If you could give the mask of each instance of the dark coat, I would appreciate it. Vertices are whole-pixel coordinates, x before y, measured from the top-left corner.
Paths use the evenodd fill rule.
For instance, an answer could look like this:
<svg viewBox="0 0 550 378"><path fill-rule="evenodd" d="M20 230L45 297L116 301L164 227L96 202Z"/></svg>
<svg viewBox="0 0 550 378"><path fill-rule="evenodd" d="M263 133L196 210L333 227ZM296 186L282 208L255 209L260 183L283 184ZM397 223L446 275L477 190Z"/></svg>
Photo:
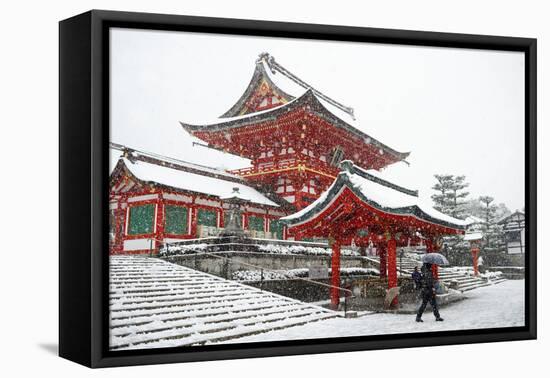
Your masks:
<svg viewBox="0 0 550 378"><path fill-rule="evenodd" d="M435 281L431 268L432 267L424 266L422 268L422 277L421 282L422 296L426 297L430 297L434 295L435 291Z"/></svg>

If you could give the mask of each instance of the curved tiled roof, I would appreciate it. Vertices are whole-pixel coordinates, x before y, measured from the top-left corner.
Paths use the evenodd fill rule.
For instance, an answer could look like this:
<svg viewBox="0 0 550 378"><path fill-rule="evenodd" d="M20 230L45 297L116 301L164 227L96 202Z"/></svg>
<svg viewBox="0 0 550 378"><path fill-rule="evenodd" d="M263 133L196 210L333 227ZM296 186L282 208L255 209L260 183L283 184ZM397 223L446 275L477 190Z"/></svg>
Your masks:
<svg viewBox="0 0 550 378"><path fill-rule="evenodd" d="M350 161L344 161L342 165L343 170L331 186L314 202L300 211L280 219L291 227L305 223L314 218L330 205L338 194L345 188L349 189L362 201L372 207L385 213L402 216L409 216L430 223L457 230L463 231L467 225L467 222L442 213L422 201L418 196L418 192L407 189L375 176L355 165Z"/></svg>

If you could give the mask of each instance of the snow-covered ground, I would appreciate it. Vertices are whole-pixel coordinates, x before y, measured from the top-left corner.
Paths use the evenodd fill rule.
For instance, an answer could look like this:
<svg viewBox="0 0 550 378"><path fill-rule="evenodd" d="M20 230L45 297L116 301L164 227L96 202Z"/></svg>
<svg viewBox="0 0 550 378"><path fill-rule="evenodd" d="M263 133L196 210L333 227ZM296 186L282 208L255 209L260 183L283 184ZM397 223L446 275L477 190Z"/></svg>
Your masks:
<svg viewBox="0 0 550 378"><path fill-rule="evenodd" d="M110 256L110 349L117 350L170 347L196 345L224 342L230 339L267 331L300 325L338 316L335 312L310 304L289 298L158 259L141 256Z"/></svg>
<svg viewBox="0 0 550 378"><path fill-rule="evenodd" d="M467 293L467 299L447 306L439 310L445 322L435 322L429 304L423 317L424 323L416 323L413 315L401 315L382 313L368 315L353 319L338 318L277 331L259 334L229 341L233 343L319 338L404 333L493 328L523 326L525 321L524 312L524 280L510 280L502 283L477 289Z"/></svg>

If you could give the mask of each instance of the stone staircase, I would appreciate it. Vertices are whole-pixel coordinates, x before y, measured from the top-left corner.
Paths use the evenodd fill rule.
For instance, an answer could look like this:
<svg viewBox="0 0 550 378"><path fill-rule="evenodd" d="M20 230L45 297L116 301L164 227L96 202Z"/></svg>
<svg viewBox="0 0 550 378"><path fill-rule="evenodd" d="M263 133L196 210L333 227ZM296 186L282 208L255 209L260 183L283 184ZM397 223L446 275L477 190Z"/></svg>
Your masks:
<svg viewBox="0 0 550 378"><path fill-rule="evenodd" d="M174 264L155 258L136 256L111 256L110 261L110 350L119 350L199 345L225 342L246 336L305 324L338 316L335 312L218 277Z"/></svg>
<svg viewBox="0 0 550 378"><path fill-rule="evenodd" d="M463 271L458 270L451 267L439 267L439 279L444 283L446 287L450 287L462 292L463 292L490 285L499 283L505 281L506 279L502 277L489 280L479 277L472 276ZM401 260L398 256L397 261L397 267L399 272L404 276L411 276L415 266L420 269L422 265L421 261L408 257L403 257ZM367 257L379 264L379 258L372 256Z"/></svg>

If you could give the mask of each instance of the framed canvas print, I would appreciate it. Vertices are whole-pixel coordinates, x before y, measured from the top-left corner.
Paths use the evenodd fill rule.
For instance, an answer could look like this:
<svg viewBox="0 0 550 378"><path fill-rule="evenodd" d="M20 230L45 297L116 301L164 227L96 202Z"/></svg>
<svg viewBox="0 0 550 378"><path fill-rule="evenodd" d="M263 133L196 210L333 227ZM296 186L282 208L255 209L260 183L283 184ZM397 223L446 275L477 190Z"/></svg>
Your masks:
<svg viewBox="0 0 550 378"><path fill-rule="evenodd" d="M530 339L536 338L536 39L455 34L103 11L92 11L60 22L60 355L88 366L97 367Z"/></svg>

